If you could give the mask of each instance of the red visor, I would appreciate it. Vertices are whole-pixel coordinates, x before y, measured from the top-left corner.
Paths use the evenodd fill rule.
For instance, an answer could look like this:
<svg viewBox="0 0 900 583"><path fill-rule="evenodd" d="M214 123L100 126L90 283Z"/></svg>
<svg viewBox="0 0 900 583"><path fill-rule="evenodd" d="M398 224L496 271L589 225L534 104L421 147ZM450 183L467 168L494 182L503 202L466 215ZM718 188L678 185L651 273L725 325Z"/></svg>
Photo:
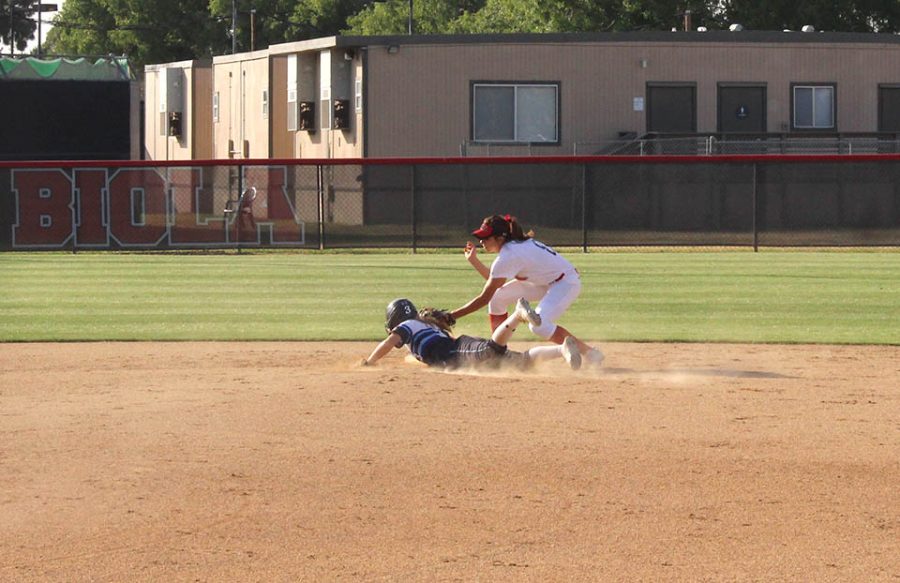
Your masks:
<svg viewBox="0 0 900 583"><path fill-rule="evenodd" d="M489 237L493 234L493 226L488 222L484 222L480 228L472 232L472 234L479 239L485 239Z"/></svg>
<svg viewBox="0 0 900 583"><path fill-rule="evenodd" d="M506 218L498 215L495 215L484 220L480 228L472 232L472 235L482 240L492 236L508 236L510 232L510 223L511 219L508 214Z"/></svg>

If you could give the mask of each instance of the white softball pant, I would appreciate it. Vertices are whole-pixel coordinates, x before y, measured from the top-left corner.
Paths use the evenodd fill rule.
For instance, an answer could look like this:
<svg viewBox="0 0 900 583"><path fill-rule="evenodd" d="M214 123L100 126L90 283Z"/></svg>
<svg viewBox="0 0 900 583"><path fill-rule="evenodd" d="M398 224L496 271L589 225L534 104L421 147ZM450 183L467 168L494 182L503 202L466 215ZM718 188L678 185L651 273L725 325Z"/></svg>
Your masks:
<svg viewBox="0 0 900 583"><path fill-rule="evenodd" d="M520 298L524 298L533 304L539 302L535 309L541 316L542 322L540 326L529 325L529 329L536 335L545 339L550 339L557 327L556 323L578 296L581 290L581 283L579 275L574 271L566 273L564 278L555 283L538 285L527 281L513 279L509 281L496 291L488 305L488 313L492 315L503 315Z"/></svg>

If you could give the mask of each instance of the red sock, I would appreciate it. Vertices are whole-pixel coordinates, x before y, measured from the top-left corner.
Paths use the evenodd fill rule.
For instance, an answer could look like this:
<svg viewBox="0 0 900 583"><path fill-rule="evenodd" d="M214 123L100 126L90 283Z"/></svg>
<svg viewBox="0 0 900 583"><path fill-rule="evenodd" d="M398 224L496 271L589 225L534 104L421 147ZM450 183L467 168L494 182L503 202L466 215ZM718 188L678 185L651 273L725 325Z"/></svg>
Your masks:
<svg viewBox="0 0 900 583"><path fill-rule="evenodd" d="M560 326L558 326L554 333L550 338L550 341L556 344L562 344L566 337L571 334L566 330Z"/></svg>
<svg viewBox="0 0 900 583"><path fill-rule="evenodd" d="M489 320L492 333L507 319L508 316L505 312L503 315L497 315L489 314Z"/></svg>

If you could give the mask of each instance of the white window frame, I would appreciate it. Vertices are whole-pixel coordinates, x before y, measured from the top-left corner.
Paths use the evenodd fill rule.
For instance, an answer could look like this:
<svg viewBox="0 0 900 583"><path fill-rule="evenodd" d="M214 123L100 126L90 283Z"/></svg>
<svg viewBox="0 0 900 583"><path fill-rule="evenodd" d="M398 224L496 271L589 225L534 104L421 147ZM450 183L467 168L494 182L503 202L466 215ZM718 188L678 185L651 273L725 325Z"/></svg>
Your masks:
<svg viewBox="0 0 900 583"><path fill-rule="evenodd" d="M323 99L320 103L321 105L320 120L320 124L322 130L327 130L331 129L332 125L332 108L331 101Z"/></svg>
<svg viewBox="0 0 900 583"><path fill-rule="evenodd" d="M298 75L298 67L299 55L295 53L287 55L287 83L286 87L287 93L287 130L293 132L299 130Z"/></svg>
<svg viewBox="0 0 900 583"><path fill-rule="evenodd" d="M820 84L807 84L795 84L791 86L792 96L792 128L799 130L818 130L822 131L835 130L837 126L836 95L836 85L824 83ZM799 125L797 122L797 89L811 89L812 101L811 105L812 119L812 125ZM831 107L831 126L822 126L816 125L816 92L825 90L831 93L830 105Z"/></svg>
<svg viewBox="0 0 900 583"><path fill-rule="evenodd" d="M522 144L560 145L560 113L560 82L484 82L473 82L471 92L471 137L473 142L484 143L517 145ZM555 139L542 141L519 140L518 136L519 124L517 117L518 93L520 88L553 88L555 93L555 102L556 108L554 112L555 124ZM513 108L513 139L477 139L476 123L477 117L476 113L477 101L476 96L477 90L482 87L496 88L505 87L510 87L514 89Z"/></svg>
<svg viewBox="0 0 900 583"><path fill-rule="evenodd" d="M298 112L299 103L297 97L297 88L289 88L287 92L287 105L288 109L287 122L287 127L288 131L297 131L299 127L299 110Z"/></svg>

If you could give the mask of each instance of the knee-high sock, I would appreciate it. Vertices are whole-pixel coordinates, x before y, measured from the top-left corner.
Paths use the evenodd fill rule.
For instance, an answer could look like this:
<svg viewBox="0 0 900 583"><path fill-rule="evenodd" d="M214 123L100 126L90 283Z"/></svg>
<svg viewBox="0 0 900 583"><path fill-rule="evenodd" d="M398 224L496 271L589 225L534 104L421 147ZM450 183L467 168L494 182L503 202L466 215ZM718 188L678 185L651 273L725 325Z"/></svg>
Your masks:
<svg viewBox="0 0 900 583"><path fill-rule="evenodd" d="M534 361L539 361L553 359L562 357L562 346L558 345L554 346L543 345L530 348L526 352L529 358Z"/></svg>
<svg viewBox="0 0 900 583"><path fill-rule="evenodd" d="M564 342L565 338L571 335L570 332L561 326L558 325L556 329L550 338L550 341L556 344L561 344Z"/></svg>
<svg viewBox="0 0 900 583"><path fill-rule="evenodd" d="M502 346L506 346L521 321L515 312L512 316L506 317L502 323L493 331L491 339L496 343ZM492 320L495 316L491 316Z"/></svg>

